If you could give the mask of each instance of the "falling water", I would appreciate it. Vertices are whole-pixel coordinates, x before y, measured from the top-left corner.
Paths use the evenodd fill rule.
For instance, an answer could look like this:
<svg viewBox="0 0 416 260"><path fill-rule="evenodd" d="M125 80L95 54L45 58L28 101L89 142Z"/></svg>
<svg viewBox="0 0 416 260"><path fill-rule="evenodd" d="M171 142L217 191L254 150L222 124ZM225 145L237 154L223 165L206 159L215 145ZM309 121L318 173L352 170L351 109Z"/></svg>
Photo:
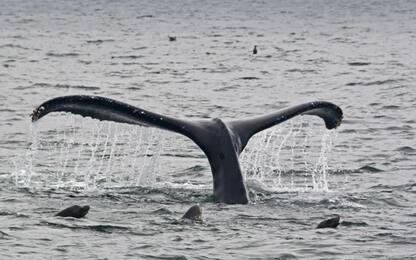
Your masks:
<svg viewBox="0 0 416 260"><path fill-rule="evenodd" d="M65 188L80 190L93 190L105 188L140 186L153 186L160 183L158 179L162 166L169 155L191 157L186 151L185 140L177 141L177 134L174 139L165 132L157 129L105 122L100 122L90 119L82 119L73 115L67 123L59 124L52 129L47 126L42 128L36 124L32 126L32 143L28 148L22 163L16 163L15 178L17 187L25 187L40 188L44 187ZM253 137L244 151L241 155L242 168L248 181L255 181L272 190L304 190L325 191L329 190L328 178L329 170L328 160L332 145L333 135L329 131L323 130L304 120L296 120L297 124L291 123L282 127L276 127L260 133ZM177 147L176 151L167 151L173 147Z"/></svg>
<svg viewBox="0 0 416 260"><path fill-rule="evenodd" d="M246 175L247 180L261 181L269 190L300 190L329 191L328 176L330 168L328 162L335 135L332 131L323 130L312 123L304 120L299 123L299 119L296 123L289 123L289 127L276 127L262 132L258 134L251 140L241 156L242 166Z"/></svg>
<svg viewBox="0 0 416 260"><path fill-rule="evenodd" d="M151 185L158 174L159 158L163 149L164 137L158 129L130 126L111 123L96 122L92 120L73 117L69 124L57 124L56 129L42 129L35 124L33 128L32 142L23 158L16 158L15 163L15 174L16 185L20 187L50 187L89 190L104 188L144 185ZM50 135L51 131L56 134Z"/></svg>

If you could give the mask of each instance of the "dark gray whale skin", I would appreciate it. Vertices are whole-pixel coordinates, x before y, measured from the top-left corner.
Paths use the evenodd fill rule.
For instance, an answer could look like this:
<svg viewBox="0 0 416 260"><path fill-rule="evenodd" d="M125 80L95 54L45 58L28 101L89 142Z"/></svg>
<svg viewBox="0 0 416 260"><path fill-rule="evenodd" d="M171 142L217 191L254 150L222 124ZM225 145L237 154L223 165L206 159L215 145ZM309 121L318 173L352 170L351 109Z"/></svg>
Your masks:
<svg viewBox="0 0 416 260"><path fill-rule="evenodd" d="M68 112L86 117L90 117L101 120L145 126L152 126L182 134L194 141L205 153L210 163L213 179L213 186L214 194L219 202L230 204L248 204L248 197L238 158L252 136L257 133L298 115L313 115L321 117L324 121L327 128L332 129L340 125L343 115L342 110L337 106L329 102L321 101L305 103L272 113L260 116L238 120L223 121L219 118L194 120L173 118L155 113L124 103L111 99L98 96L74 95L53 98L45 102L35 109L31 115L33 122L52 112Z"/></svg>

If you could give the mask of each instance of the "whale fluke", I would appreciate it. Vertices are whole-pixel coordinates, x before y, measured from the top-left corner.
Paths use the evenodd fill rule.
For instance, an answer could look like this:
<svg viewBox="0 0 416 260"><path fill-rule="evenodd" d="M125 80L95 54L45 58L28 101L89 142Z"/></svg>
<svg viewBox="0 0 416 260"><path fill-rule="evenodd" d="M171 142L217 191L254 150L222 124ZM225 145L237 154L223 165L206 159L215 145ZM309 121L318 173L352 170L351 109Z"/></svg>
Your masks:
<svg viewBox="0 0 416 260"><path fill-rule="evenodd" d="M328 129L336 128L341 122L343 115L342 110L332 103L320 101L307 103L269 114L246 119L225 121L217 118L196 120L180 119L162 115L111 99L97 96L74 95L58 97L45 102L35 109L31 115L33 123L51 112L68 112L101 120L146 126L152 126L182 134L194 141L205 153L209 161L213 177L213 184L214 194L219 202L231 204L248 204L248 197L239 162L238 156L243 151L249 140L254 134L299 115L315 115L323 119Z"/></svg>
<svg viewBox="0 0 416 260"><path fill-rule="evenodd" d="M235 131L240 138L241 144L239 154L243 151L249 140L253 135L261 131L274 126L298 115L313 115L318 116L324 120L327 129L332 129L338 127L341 123L343 116L342 110L337 106L329 102L321 101L316 102L311 102L291 107L283 110L260 116L250 118L231 121L229 123L230 127Z"/></svg>

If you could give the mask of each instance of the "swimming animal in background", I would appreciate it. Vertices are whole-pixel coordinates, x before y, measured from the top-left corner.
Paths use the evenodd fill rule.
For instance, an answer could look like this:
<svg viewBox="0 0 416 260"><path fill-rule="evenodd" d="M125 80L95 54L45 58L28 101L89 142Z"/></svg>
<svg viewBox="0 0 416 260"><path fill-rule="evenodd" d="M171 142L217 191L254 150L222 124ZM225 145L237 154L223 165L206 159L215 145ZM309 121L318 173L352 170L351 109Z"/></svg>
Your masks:
<svg viewBox="0 0 416 260"><path fill-rule="evenodd" d="M187 211L182 217L181 219L187 219L195 221L202 221L202 210L200 206L199 205L195 205L191 207L187 210Z"/></svg>
<svg viewBox="0 0 416 260"><path fill-rule="evenodd" d="M252 51L254 55L257 54L258 50L257 52L257 45L254 45L254 47L253 51Z"/></svg>
<svg viewBox="0 0 416 260"><path fill-rule="evenodd" d="M181 134L191 139L200 147L207 157L210 164L213 178L213 187L214 195L219 202L230 204L247 204L249 200L239 161L239 156L246 146L249 140L254 134L283 122L298 115L314 115L323 119L327 128L332 129L340 125L343 117L343 112L339 107L329 102L322 101L310 102L267 114L250 118L229 120L224 121L220 118L191 120L162 115L111 99L98 96L74 95L57 97L43 103L32 112L32 119L33 123L51 112L68 112L86 117L91 117L96 119L136 125L156 127Z"/></svg>
<svg viewBox="0 0 416 260"><path fill-rule="evenodd" d="M326 228L335 228L339 225L340 221L340 217L341 216L337 215L334 217L323 221L318 224L317 229Z"/></svg>
<svg viewBox="0 0 416 260"><path fill-rule="evenodd" d="M90 208L88 205L82 207L77 205L74 205L63 210L56 214L55 216L66 217L82 218L83 217L87 214Z"/></svg>

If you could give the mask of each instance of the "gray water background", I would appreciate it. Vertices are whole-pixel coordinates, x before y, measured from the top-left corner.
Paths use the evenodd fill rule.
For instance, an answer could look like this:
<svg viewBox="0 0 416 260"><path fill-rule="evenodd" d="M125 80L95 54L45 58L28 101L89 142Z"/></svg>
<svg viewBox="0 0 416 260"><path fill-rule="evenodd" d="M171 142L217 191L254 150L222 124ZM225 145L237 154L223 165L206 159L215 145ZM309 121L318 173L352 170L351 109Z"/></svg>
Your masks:
<svg viewBox="0 0 416 260"><path fill-rule="evenodd" d="M416 51L416 1L67 1L1 1L0 16L0 258L43 259L383 259L416 259L415 111ZM344 123L335 131L328 132L319 119L303 117L285 123L255 137L243 155L242 163L250 192L250 205L229 205L216 204L212 198L210 169L205 157L193 143L183 137L164 131L96 121L68 115L49 115L32 126L28 115L36 106L49 98L68 94L85 94L106 96L163 114L178 117L219 117L224 119L239 118L266 113L304 102L316 100L327 100L338 104L344 111ZM82 220L53 218L56 211L75 204L92 206L89 214ZM204 223L173 224L193 204L201 204ZM335 230L315 230L321 220L339 213L344 223ZM254 45L258 45L258 55L250 54ZM176 36L177 40L171 43L167 36Z"/></svg>

